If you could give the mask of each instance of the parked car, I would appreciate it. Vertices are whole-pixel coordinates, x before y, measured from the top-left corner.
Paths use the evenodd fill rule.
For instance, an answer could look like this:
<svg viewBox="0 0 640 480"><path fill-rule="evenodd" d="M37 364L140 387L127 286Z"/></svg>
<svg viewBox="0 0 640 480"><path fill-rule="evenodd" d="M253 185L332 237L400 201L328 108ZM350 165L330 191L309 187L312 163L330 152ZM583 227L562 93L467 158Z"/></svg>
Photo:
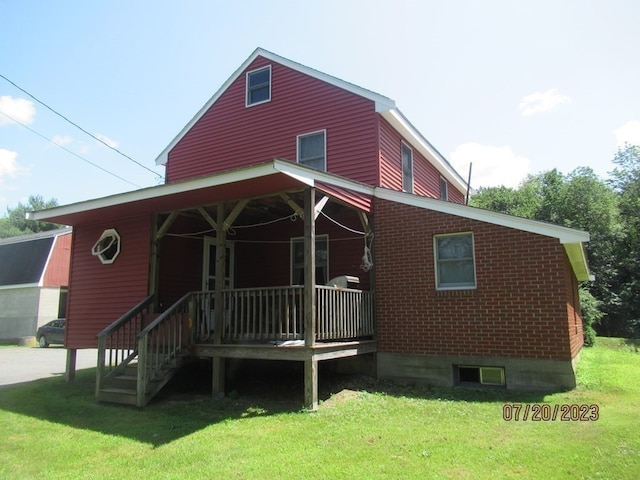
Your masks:
<svg viewBox="0 0 640 480"><path fill-rule="evenodd" d="M46 324L38 328L36 336L40 348L45 348L52 344L64 344L65 330L66 319L61 318L49 322Z"/></svg>

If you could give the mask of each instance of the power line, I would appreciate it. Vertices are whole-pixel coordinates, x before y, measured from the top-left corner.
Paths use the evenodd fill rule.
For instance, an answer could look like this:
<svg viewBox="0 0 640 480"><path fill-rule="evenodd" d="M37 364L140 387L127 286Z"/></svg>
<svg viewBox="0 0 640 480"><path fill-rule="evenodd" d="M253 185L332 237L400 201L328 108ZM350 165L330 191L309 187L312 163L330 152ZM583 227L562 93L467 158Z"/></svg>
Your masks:
<svg viewBox="0 0 640 480"><path fill-rule="evenodd" d="M106 173L115 177L137 188L141 188L140 186L112 172L111 172L81 156L76 153L43 135L28 126L2 111L0 111L0 115L1 114L20 125L27 129L38 136L62 149L78 158L83 161L101 170Z"/></svg>
<svg viewBox="0 0 640 480"><path fill-rule="evenodd" d="M31 94L0 73L0 77L7 81L9 83L52 112L84 133L117 153L127 159L133 162L139 166L152 173L157 177L160 175L158 173L132 158L86 130L65 116Z"/></svg>

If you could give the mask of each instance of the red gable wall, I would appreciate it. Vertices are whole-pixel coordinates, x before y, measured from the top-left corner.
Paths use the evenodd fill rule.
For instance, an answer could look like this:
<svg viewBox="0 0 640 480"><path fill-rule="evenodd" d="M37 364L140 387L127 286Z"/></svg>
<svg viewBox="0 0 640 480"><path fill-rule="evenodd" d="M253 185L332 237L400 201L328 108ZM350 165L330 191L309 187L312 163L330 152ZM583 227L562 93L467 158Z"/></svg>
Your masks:
<svg viewBox="0 0 640 480"><path fill-rule="evenodd" d="M568 360L574 357L582 344L582 330L577 303L577 287L562 245L555 239L482 222L462 218L382 200L376 200L375 209L376 236L375 245L376 311L379 352ZM472 231L474 235L477 286L476 290L435 291L433 235Z"/></svg>
<svg viewBox="0 0 640 480"><path fill-rule="evenodd" d="M440 180L441 176L437 169L416 149L409 144L387 121L380 117L379 121L380 139L379 159L380 179L380 186L395 190L402 191L402 169L401 150L403 141L412 149L413 155L414 179L414 194L435 198L440 198ZM464 204L464 196L448 182L448 201Z"/></svg>
<svg viewBox="0 0 640 480"><path fill-rule="evenodd" d="M74 227L67 320L68 324L66 343L66 348L95 348L97 344L96 335L141 301L147 296L149 279L150 218L145 216L118 220L107 224L81 225ZM121 252L113 264L101 264L99 260L91 254L91 249L104 230L109 228L116 228L121 238Z"/></svg>
<svg viewBox="0 0 640 480"><path fill-rule="evenodd" d="M260 163L277 157L296 161L297 135L326 129L328 171L369 184L377 184L377 129L374 102L276 63L259 57L246 69L251 70L270 64L272 68L272 97L270 102L245 108L245 71L234 82L170 152L166 170L168 183Z"/></svg>
<svg viewBox="0 0 640 480"><path fill-rule="evenodd" d="M65 287L69 285L69 273L72 233L57 236L54 243L52 252L45 271L43 279L43 287Z"/></svg>

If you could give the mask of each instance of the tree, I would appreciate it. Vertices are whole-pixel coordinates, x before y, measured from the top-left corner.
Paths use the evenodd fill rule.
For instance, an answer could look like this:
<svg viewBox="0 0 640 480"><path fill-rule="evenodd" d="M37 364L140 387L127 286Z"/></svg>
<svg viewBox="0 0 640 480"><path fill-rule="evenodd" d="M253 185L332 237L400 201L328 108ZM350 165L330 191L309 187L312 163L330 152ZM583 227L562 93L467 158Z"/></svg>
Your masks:
<svg viewBox="0 0 640 480"><path fill-rule="evenodd" d="M26 220L26 212L41 210L58 206L57 200L52 198L48 201L44 201L43 197L38 195L31 195L26 204L19 203L17 207L13 208L7 208L7 215L0 219L0 238L35 233L57 229L60 226L52 223Z"/></svg>
<svg viewBox="0 0 640 480"><path fill-rule="evenodd" d="M618 301L610 306L610 316L619 321L615 324L605 323L611 334L629 336L640 336L640 146L632 145L626 145L618 151L612 160L616 167L611 173L611 184L618 195L621 229L615 247L618 263L617 274L613 281L614 287L618 293Z"/></svg>

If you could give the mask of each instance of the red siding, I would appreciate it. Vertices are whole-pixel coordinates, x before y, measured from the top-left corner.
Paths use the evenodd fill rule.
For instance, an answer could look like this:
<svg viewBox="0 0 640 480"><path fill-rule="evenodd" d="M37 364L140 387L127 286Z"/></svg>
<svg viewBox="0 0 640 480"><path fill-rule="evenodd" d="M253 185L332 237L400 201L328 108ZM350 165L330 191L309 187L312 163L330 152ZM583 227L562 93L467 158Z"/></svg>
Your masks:
<svg viewBox="0 0 640 480"><path fill-rule="evenodd" d="M69 279L70 257L72 234L69 233L57 236L54 242L53 249L44 274L43 283L43 287L65 287L69 285Z"/></svg>
<svg viewBox="0 0 640 480"><path fill-rule="evenodd" d="M245 104L245 73L237 79L170 152L167 167L167 181L172 182L260 163L277 157L296 161L296 135L325 129L327 144L327 171L369 184L375 184L377 173L376 158L377 132L374 102L276 63L271 63L272 67L272 98L269 102L247 108ZM270 63L263 58L259 56L246 70L252 70Z"/></svg>
<svg viewBox="0 0 640 480"><path fill-rule="evenodd" d="M440 172L416 149L409 144L387 121L380 117L380 150L379 154L380 162L380 186L395 190L402 190L401 146L404 141L413 151L414 185L413 193L432 198L440 198ZM464 203L464 196L448 182L449 201L457 203Z"/></svg>
<svg viewBox="0 0 640 480"><path fill-rule="evenodd" d="M377 199L375 206L376 239L375 243L376 311L379 352L398 353L567 360L575 356L579 348L575 319L568 306L576 303L575 288L571 282L564 248L556 239ZM433 235L458 232L474 232L477 290L436 291L433 254Z"/></svg>
<svg viewBox="0 0 640 480"><path fill-rule="evenodd" d="M119 220L106 224L81 225L74 227L67 321L66 342L67 348L93 348L97 346L96 335L102 330L146 297L148 292L150 229L150 217L144 216ZM104 230L109 228L116 228L121 238L121 252L113 264L102 265L97 257L92 256L91 249Z"/></svg>

